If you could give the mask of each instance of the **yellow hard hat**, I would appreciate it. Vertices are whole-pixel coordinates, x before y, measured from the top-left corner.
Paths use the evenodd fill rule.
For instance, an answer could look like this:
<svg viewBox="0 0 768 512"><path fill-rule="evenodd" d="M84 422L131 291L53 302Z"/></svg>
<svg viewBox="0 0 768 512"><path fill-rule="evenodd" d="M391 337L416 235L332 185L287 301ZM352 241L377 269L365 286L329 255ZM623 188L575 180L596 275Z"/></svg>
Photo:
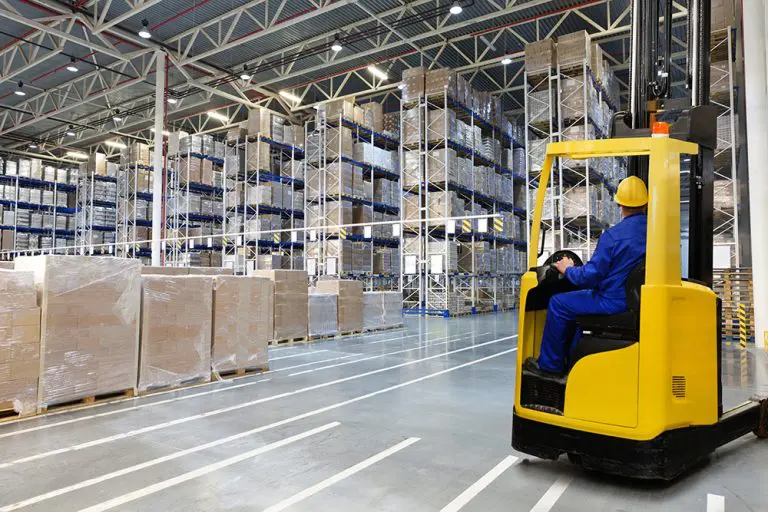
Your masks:
<svg viewBox="0 0 768 512"><path fill-rule="evenodd" d="M631 176L621 181L618 187L615 197L616 203L622 206L629 207L639 207L648 204L648 193L645 183L639 178L635 176Z"/></svg>

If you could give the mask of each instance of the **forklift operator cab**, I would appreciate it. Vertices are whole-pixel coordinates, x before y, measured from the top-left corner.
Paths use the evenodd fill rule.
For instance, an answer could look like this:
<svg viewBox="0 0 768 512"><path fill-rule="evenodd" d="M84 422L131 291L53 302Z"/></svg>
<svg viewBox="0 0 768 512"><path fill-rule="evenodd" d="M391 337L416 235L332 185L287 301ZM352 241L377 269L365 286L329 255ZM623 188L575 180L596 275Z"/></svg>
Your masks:
<svg viewBox="0 0 768 512"><path fill-rule="evenodd" d="M529 270L521 279L518 350L512 445L516 450L542 458L555 459L565 452L571 460L588 468L632 477L673 479L719 446L757 428L766 410L745 405L733 414L749 413L748 430L722 415L719 366L719 301L711 288L681 279L680 256L680 155L698 155L698 145L670 138L634 138L552 143L548 146L537 195L530 240L538 240L545 194L554 157L581 159L624 156L649 156L646 259L632 270L626 284L627 311L617 315L595 315L576 318L584 334L572 352L566 377L550 378L523 370L524 360L538 357L550 297L575 288L550 265L565 255L581 264L576 254L565 250L554 254L538 268L536 243L529 244Z"/></svg>

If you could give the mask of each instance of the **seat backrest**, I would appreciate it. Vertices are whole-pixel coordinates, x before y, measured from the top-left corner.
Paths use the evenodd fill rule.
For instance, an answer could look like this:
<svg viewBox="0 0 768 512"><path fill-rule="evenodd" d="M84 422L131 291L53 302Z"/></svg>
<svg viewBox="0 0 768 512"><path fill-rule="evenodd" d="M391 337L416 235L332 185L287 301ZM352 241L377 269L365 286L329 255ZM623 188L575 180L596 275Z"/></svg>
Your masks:
<svg viewBox="0 0 768 512"><path fill-rule="evenodd" d="M645 281L645 259L643 259L633 268L628 277L626 283L626 302L628 310L634 312L638 312L640 309L640 302L641 288Z"/></svg>

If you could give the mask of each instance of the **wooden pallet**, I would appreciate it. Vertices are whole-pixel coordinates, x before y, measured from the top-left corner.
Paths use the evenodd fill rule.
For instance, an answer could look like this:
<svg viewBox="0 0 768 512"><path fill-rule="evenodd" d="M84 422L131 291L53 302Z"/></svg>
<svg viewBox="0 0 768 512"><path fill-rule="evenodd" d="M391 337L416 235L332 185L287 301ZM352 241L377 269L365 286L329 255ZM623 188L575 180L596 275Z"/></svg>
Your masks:
<svg viewBox="0 0 768 512"><path fill-rule="evenodd" d="M364 329L364 332L378 332L392 330L399 329L404 327L404 324L400 324L396 325L383 327L368 328Z"/></svg>
<svg viewBox="0 0 768 512"><path fill-rule="evenodd" d="M136 393L134 387L120 391L96 395L92 395L60 403L41 405L38 410L39 413L45 413L57 410L70 409L77 409L89 406L98 403L117 400L134 397Z"/></svg>
<svg viewBox="0 0 768 512"><path fill-rule="evenodd" d="M741 304L746 308L747 318L747 335L749 339L754 339L754 313L753 300L752 277L751 269L737 268L733 269L718 269L713 272L713 289L722 301L721 322L720 328L723 341L738 341L740 336L739 314L738 309Z"/></svg>
<svg viewBox="0 0 768 512"><path fill-rule="evenodd" d="M279 340L272 340L268 343L271 345L278 345L294 343L301 343L309 341L309 338L305 336L305 337L288 338Z"/></svg>
<svg viewBox="0 0 768 512"><path fill-rule="evenodd" d="M270 370L267 363L260 367L244 368L210 373L212 381L229 379L238 377L242 377L250 375L254 375L265 372Z"/></svg>
<svg viewBox="0 0 768 512"><path fill-rule="evenodd" d="M333 339L337 337L337 334L328 334L324 335L313 335L309 336L309 341L316 341Z"/></svg>
<svg viewBox="0 0 768 512"><path fill-rule="evenodd" d="M14 404L9 401L0 403L0 423L11 422L20 419L37 415L37 411L21 413L17 412L14 408Z"/></svg>
<svg viewBox="0 0 768 512"><path fill-rule="evenodd" d="M363 333L363 329L358 330L341 331L339 336L347 336L358 335Z"/></svg>

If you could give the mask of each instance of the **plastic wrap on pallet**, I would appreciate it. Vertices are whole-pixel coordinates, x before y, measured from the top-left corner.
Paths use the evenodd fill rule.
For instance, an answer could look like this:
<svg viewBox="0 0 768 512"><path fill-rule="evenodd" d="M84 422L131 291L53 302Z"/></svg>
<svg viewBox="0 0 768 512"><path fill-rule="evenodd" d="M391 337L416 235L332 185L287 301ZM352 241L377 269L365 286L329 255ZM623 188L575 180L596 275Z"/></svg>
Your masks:
<svg viewBox="0 0 768 512"><path fill-rule="evenodd" d="M402 297L400 293L396 292L365 292L363 295L363 307L364 329L378 329L395 327L403 325L402 310Z"/></svg>
<svg viewBox="0 0 768 512"><path fill-rule="evenodd" d="M122 258L52 255L20 257L15 260L15 269L33 271L41 312L41 320L39 404L43 407L53 404L98 395L134 389L136 384L138 356L138 339L141 287L140 261Z"/></svg>
<svg viewBox="0 0 768 512"><path fill-rule="evenodd" d="M324 293L313 291L308 297L309 326L308 327L310 337L323 336L334 336L338 334L339 330L337 318L338 312L337 305L338 295L330 293Z"/></svg>
<svg viewBox="0 0 768 512"><path fill-rule="evenodd" d="M201 276L173 276L145 275L142 279L142 305L138 388L142 391L158 388L178 386L189 381L210 379L211 353L212 289L213 277Z"/></svg>
<svg viewBox="0 0 768 512"><path fill-rule="evenodd" d="M33 273L13 270L0 270L0 410L11 409L21 415L32 414L37 410L38 390L38 378L40 374L40 309L37 305L36 293Z"/></svg>
<svg viewBox="0 0 768 512"><path fill-rule="evenodd" d="M403 89L402 90L402 100L408 102L416 100L424 93L426 68L421 67L416 67L412 68L409 68L403 71L402 76Z"/></svg>
<svg viewBox="0 0 768 512"><path fill-rule="evenodd" d="M432 150L427 152L426 162L428 181L432 183L443 183L447 181L459 183L459 162L456 151L451 148L441 148Z"/></svg>
<svg viewBox="0 0 768 512"><path fill-rule="evenodd" d="M406 187L415 187L420 185L421 181L421 163L422 161L419 152L415 151L406 151L404 154L404 166L402 170L403 185Z"/></svg>
<svg viewBox="0 0 768 512"><path fill-rule="evenodd" d="M255 270L252 275L270 278L274 284L273 333L273 340L282 340L307 337L308 331L308 301L307 272L298 270Z"/></svg>
<svg viewBox="0 0 768 512"><path fill-rule="evenodd" d="M338 296L338 326L340 333L359 330L363 329L363 282L354 280L319 280L316 284L316 291L322 293L332 293Z"/></svg>
<svg viewBox="0 0 768 512"><path fill-rule="evenodd" d="M213 312L211 366L214 376L218 378L220 373L258 368L267 370L268 362L268 342L272 339L273 327L273 314L274 284L270 279L259 277L231 276L215 276L213 280Z"/></svg>
<svg viewBox="0 0 768 512"><path fill-rule="evenodd" d="M734 206L733 183L729 180L714 180L714 206L715 210L733 210Z"/></svg>
<svg viewBox="0 0 768 512"><path fill-rule="evenodd" d="M557 52L556 60L561 70L566 68L581 67L583 62L587 61L590 56L590 39L589 35L585 30L575 32L557 37Z"/></svg>
<svg viewBox="0 0 768 512"><path fill-rule="evenodd" d="M525 69L528 74L544 73L548 73L550 69L555 67L556 63L556 51L554 42L550 37L542 40L531 43L525 45Z"/></svg>

